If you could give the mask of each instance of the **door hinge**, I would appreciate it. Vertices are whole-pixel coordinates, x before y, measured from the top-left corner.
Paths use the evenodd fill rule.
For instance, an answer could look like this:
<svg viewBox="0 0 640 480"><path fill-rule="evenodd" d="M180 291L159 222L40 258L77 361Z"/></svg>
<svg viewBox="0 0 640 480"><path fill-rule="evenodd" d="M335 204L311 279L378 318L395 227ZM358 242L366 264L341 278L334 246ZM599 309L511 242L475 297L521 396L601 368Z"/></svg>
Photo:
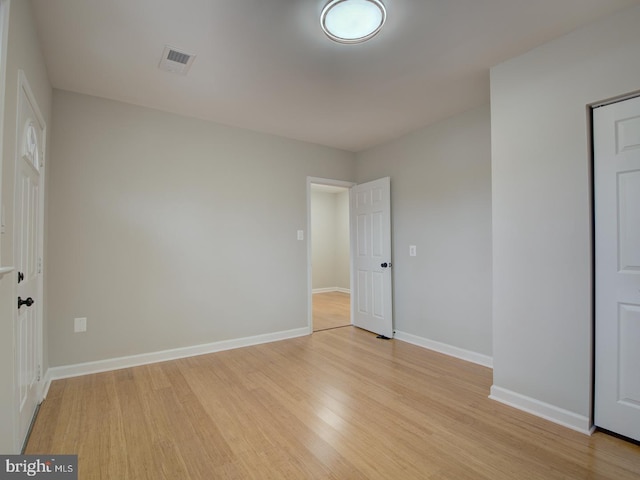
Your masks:
<svg viewBox="0 0 640 480"><path fill-rule="evenodd" d="M42 273L42 258L40 257L38 258L37 267L37 272L38 274Z"/></svg>
<svg viewBox="0 0 640 480"><path fill-rule="evenodd" d="M38 365L37 370L37 381L40 382L41 378L41 365Z"/></svg>

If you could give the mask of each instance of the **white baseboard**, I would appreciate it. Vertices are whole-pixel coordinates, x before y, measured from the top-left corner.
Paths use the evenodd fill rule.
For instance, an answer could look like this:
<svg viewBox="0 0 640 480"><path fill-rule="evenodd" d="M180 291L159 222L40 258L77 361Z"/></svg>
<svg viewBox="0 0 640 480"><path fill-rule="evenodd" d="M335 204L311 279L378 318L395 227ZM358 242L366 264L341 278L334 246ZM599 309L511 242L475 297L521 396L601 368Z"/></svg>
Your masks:
<svg viewBox="0 0 640 480"><path fill-rule="evenodd" d="M491 368L493 367L493 358L489 356L439 342L400 331L396 331L393 338L422 347L431 350L480 365Z"/></svg>
<svg viewBox="0 0 640 480"><path fill-rule="evenodd" d="M350 294L352 290L340 287L329 287L327 288L320 288L312 289L312 293L314 294L318 293L322 293L339 292L349 294Z"/></svg>
<svg viewBox="0 0 640 480"><path fill-rule="evenodd" d="M305 327L290 330L236 339L227 340L205 344L116 358L64 366L54 367L49 368L45 375L45 384L43 388L43 398L47 395L50 384L53 380L109 371L171 360L206 354L293 338L307 335L311 333L309 327Z"/></svg>
<svg viewBox="0 0 640 480"><path fill-rule="evenodd" d="M312 289L312 293L314 294L323 293L328 293L336 291L336 287L329 287L327 288L318 288Z"/></svg>
<svg viewBox="0 0 640 480"><path fill-rule="evenodd" d="M591 423L589 418L527 396L493 385L491 391L489 398L518 409L579 432L590 435L594 432L595 428Z"/></svg>

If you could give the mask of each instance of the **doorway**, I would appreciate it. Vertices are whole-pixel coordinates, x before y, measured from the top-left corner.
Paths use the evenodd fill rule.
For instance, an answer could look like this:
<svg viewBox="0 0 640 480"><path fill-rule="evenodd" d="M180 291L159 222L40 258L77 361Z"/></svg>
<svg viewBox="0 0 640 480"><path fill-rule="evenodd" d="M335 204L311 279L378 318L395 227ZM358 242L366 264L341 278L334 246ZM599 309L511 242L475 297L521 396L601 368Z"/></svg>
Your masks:
<svg viewBox="0 0 640 480"><path fill-rule="evenodd" d="M351 280L350 199L349 199L351 183L324 179L313 179L308 180L309 226L309 256L310 260L309 271L310 299L310 325L313 332L343 327L351 324Z"/></svg>

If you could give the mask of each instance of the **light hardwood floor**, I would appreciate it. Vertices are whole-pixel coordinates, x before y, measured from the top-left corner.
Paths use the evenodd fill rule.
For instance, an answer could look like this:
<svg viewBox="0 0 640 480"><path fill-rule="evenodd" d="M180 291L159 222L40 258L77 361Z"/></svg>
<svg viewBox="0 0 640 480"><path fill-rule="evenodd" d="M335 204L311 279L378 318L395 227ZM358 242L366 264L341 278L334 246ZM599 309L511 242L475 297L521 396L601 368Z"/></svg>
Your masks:
<svg viewBox="0 0 640 480"><path fill-rule="evenodd" d="M339 292L313 293L313 331L318 331L350 325L350 294Z"/></svg>
<svg viewBox="0 0 640 480"><path fill-rule="evenodd" d="M36 420L26 453L79 454L80 479L322 479L444 479L467 480L492 479L600 479L623 480L640 478L640 447L600 432L588 437L487 399L492 379L491 370L395 340L377 340L373 334L351 327L328 330L304 337L218 353L53 382Z"/></svg>

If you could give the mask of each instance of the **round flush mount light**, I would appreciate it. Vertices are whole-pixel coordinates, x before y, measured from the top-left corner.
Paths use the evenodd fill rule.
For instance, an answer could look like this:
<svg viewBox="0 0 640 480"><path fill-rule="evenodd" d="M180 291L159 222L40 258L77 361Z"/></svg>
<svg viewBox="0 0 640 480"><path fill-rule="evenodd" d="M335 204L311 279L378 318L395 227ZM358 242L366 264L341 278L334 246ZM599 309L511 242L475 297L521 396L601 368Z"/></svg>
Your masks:
<svg viewBox="0 0 640 480"><path fill-rule="evenodd" d="M386 10L381 0L330 0L323 9L321 15L321 25L323 30L328 37L336 42L348 44L361 43L373 37L379 32L386 20Z"/></svg>

